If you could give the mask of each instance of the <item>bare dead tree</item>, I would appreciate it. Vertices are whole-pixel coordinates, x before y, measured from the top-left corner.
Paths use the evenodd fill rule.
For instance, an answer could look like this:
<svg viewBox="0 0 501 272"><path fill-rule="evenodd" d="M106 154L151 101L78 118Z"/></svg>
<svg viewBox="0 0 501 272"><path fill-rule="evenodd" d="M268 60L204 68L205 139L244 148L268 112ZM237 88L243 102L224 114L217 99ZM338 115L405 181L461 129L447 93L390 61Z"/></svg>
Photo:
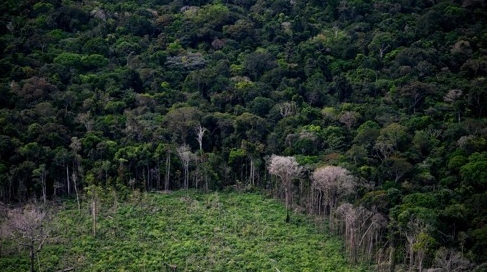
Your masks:
<svg viewBox="0 0 501 272"><path fill-rule="evenodd" d="M355 186L355 179L347 169L337 166L325 166L315 169L312 175L313 183L313 187L318 190L321 196L319 197L323 199L322 203L318 203L319 208L321 205L326 206L328 211L331 230L333 226L333 220L332 213L337 205L338 200L340 197L348 195L354 192Z"/></svg>
<svg viewBox="0 0 501 272"><path fill-rule="evenodd" d="M72 179L74 186L76 197L78 210L79 210L80 212L81 208L79 197L77 183L77 175L75 171L73 171L72 175Z"/></svg>
<svg viewBox="0 0 501 272"><path fill-rule="evenodd" d="M0 233L2 237L14 239L21 246L28 248L30 256L30 271L35 271L34 265L36 256L42 249L50 234L47 224L49 220L47 213L35 205L30 204L22 208L18 208L7 211L7 220L2 224Z"/></svg>
<svg viewBox="0 0 501 272"><path fill-rule="evenodd" d="M382 233L387 226L388 222L386 218L382 214L373 212L366 209L362 207L358 207L367 215L368 220L361 220L361 236L359 239L359 245L361 257L367 261L371 261L376 247L381 241L383 237Z"/></svg>
<svg viewBox="0 0 501 272"><path fill-rule="evenodd" d="M350 131L351 129L356 122L359 115L357 112L351 111L345 111L347 112L343 112L339 117L339 121L347 126L347 127Z"/></svg>
<svg viewBox="0 0 501 272"><path fill-rule="evenodd" d="M414 218L409 221L405 227L402 232L406 239L406 252L409 261L408 265L410 269L417 269L418 271L422 271L424 258L426 257L425 253L428 251L433 239L429 234L431 226L422 220L418 218Z"/></svg>
<svg viewBox="0 0 501 272"><path fill-rule="evenodd" d="M461 113L460 108L457 102L463 94L463 91L459 89L452 89L448 91L448 92L444 97L444 101L451 104L454 109L455 107L457 118L458 123L462 122L461 121Z"/></svg>
<svg viewBox="0 0 501 272"><path fill-rule="evenodd" d="M374 256L376 246L381 242L383 237L382 233L387 225L387 220L383 215L367 209L361 206L354 206L349 203L344 203L338 206L335 213L341 220L340 228L344 233L345 246L347 254L349 260L354 263L361 259L367 261L371 261Z"/></svg>
<svg viewBox="0 0 501 272"><path fill-rule="evenodd" d="M80 113L78 114L76 118L77 121L85 126L87 132L89 132L93 130L94 126L94 121L91 115L90 111L86 111L88 112Z"/></svg>
<svg viewBox="0 0 501 272"><path fill-rule="evenodd" d="M82 144L80 140L76 137L72 137L70 146L69 146L72 151L73 155L75 159L74 161L74 165L72 175L72 179L75 191L77 203L78 205L79 212L81 208L80 203L78 190L77 181L77 173L79 174L81 170L81 158L79 154L78 153L81 149Z"/></svg>
<svg viewBox="0 0 501 272"><path fill-rule="evenodd" d="M205 190L208 190L208 174L206 162L206 156L204 155L203 148L203 137L206 132L208 132L208 129L204 127L199 123L198 123L195 128L197 135L197 141L199 144L199 155L198 159L197 172L196 182L197 186L196 186L198 189L198 182L201 178L204 183ZM195 153L194 156L196 156Z"/></svg>
<svg viewBox="0 0 501 272"><path fill-rule="evenodd" d="M202 142L203 137L204 135L208 130L199 123L198 123L195 128L196 129L197 137L197 141L199 144L199 150L201 154L203 153Z"/></svg>
<svg viewBox="0 0 501 272"><path fill-rule="evenodd" d="M354 237L354 230L355 230L354 226L356 218L356 212L354 206L350 203L342 203L336 210L336 212L341 219L342 217L342 229L344 230L345 246L348 258L354 263L355 257L355 245L356 245Z"/></svg>
<svg viewBox="0 0 501 272"><path fill-rule="evenodd" d="M433 263L436 268L440 268L443 272L454 272L471 271L472 265L467 259L463 257L461 253L450 248L441 247L436 253Z"/></svg>
<svg viewBox="0 0 501 272"><path fill-rule="evenodd" d="M98 186L94 185L91 185L86 188L87 194L90 200L92 220L93 224L92 225L92 231L93 237L96 237L97 231L97 220L100 201L100 197L103 193L102 189Z"/></svg>
<svg viewBox="0 0 501 272"><path fill-rule="evenodd" d="M378 156L380 160L384 162L385 161L395 152L395 148L391 143L383 142L378 141L378 142L375 143L374 148L377 152L376 151L376 156Z"/></svg>
<svg viewBox="0 0 501 272"><path fill-rule="evenodd" d="M188 189L189 183L189 165L193 155L191 151L189 146L185 144L181 145L182 146L177 147L177 151L180 158L182 162L184 171L184 180L183 185L185 189Z"/></svg>
<svg viewBox="0 0 501 272"><path fill-rule="evenodd" d="M273 154L270 159L270 164L269 162L268 169L270 174L278 177L281 181L285 194L285 203L286 205L287 219L289 214L288 215L289 206L291 201L292 185L293 180L300 177L303 171L303 167L299 165L299 164L294 157L290 156L289 157L279 156Z"/></svg>
<svg viewBox="0 0 501 272"><path fill-rule="evenodd" d="M284 102L278 105L280 112L281 116L284 118L289 116L294 115L297 107L295 103L296 102Z"/></svg>

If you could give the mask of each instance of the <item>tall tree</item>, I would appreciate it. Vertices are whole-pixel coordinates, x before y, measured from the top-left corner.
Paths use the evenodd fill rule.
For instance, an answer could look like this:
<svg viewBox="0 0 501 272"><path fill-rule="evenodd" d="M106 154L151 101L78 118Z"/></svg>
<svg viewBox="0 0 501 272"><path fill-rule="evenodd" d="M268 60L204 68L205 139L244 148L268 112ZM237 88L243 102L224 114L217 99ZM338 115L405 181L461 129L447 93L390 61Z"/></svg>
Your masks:
<svg viewBox="0 0 501 272"><path fill-rule="evenodd" d="M351 262L357 262L359 258L366 261L370 261L377 246L382 241L384 229L387 225L387 221L383 215L367 209L362 206L355 206L350 203L343 203L336 208L335 212L340 219L340 231L344 230L345 246L348 257Z"/></svg>
<svg viewBox="0 0 501 272"><path fill-rule="evenodd" d="M184 189L188 189L189 185L189 169L190 161L191 161L193 157L193 153L191 151L189 146L185 144L181 145L182 146L177 147L177 152L182 162L184 173L183 187Z"/></svg>
<svg viewBox="0 0 501 272"><path fill-rule="evenodd" d="M47 197L47 175L48 173L46 168L46 164L41 164L38 168L33 171L33 177L37 179L38 179L42 188L42 199L44 204L46 203Z"/></svg>
<svg viewBox="0 0 501 272"><path fill-rule="evenodd" d="M348 195L355 191L355 179L347 169L337 166L324 166L316 169L315 170L312 175L313 183L313 188L317 189L322 195L319 200L323 198L324 205L328 206L328 211L331 228L333 225L332 213L337 206L338 201L340 197Z"/></svg>
<svg viewBox="0 0 501 272"><path fill-rule="evenodd" d="M403 86L399 89L398 98L401 102L403 106L408 108L411 113L415 114L417 110L421 109L423 107L424 101L427 96L433 95L436 88L433 84L416 81Z"/></svg>
<svg viewBox="0 0 501 272"><path fill-rule="evenodd" d="M300 178L303 172L303 167L299 165L295 157L290 156L286 157L273 154L270 159L270 162L268 166L269 173L278 177L281 181L284 190L287 216L287 220L289 220L289 214L288 212L291 199L292 189L292 181L295 179Z"/></svg>
<svg viewBox="0 0 501 272"><path fill-rule="evenodd" d="M50 232L47 226L49 219L47 213L40 208L32 204L28 204L23 208L18 208L8 211L7 220L2 224L1 232L0 234L5 238L12 238L20 245L29 249L30 255L30 271L35 272L35 258L37 253L39 253L50 235Z"/></svg>
<svg viewBox="0 0 501 272"><path fill-rule="evenodd" d="M397 123L392 123L382 128L374 146L375 151L377 151L377 154L381 160L384 162L399 149L406 140L408 140L409 136L407 133L407 128Z"/></svg>
<svg viewBox="0 0 501 272"><path fill-rule="evenodd" d="M207 128L203 127L200 123L198 123L195 128L197 136L197 141L199 144L199 151L202 155L203 151L203 142L202 142L204 134L208 131Z"/></svg>
<svg viewBox="0 0 501 272"><path fill-rule="evenodd" d="M255 181L257 176L258 168L261 161L259 158L264 149L264 145L262 143L258 142L251 142L246 140L242 140L241 144L241 148L244 152L248 158L250 162L249 179L251 186L255 186Z"/></svg>
<svg viewBox="0 0 501 272"><path fill-rule="evenodd" d="M103 193L102 188L93 184L85 188L87 192L87 196L88 196L90 200L92 219L93 224L92 225L92 233L93 237L96 237L97 229L97 224L99 204L101 196Z"/></svg>
<svg viewBox="0 0 501 272"><path fill-rule="evenodd" d="M197 124L197 120L199 120L201 113L198 108L194 107L185 106L185 107L174 108L169 111L166 115L164 120L165 120L168 129L173 139L180 143L185 143L187 140L191 129Z"/></svg>
<svg viewBox="0 0 501 272"><path fill-rule="evenodd" d="M460 252L458 252L453 249L449 248L442 247L435 253L435 257L433 261L435 267L440 269L445 272L456 272L471 271L472 267L471 263L465 258L463 256Z"/></svg>

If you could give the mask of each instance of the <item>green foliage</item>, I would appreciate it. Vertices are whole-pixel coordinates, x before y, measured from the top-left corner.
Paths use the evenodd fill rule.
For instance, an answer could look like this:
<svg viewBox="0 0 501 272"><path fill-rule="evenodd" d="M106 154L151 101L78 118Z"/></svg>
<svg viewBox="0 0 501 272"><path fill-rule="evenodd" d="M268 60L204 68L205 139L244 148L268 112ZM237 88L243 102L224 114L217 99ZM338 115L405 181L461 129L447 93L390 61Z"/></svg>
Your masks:
<svg viewBox="0 0 501 272"><path fill-rule="evenodd" d="M55 58L54 59L54 63L62 65L68 68L73 67L77 68L81 66L81 62L82 58L81 55L74 53L70 53L64 52L66 53L62 53Z"/></svg>
<svg viewBox="0 0 501 272"><path fill-rule="evenodd" d="M108 58L107 60L104 56L97 54L90 54L92 55L82 57L81 62L81 63L85 68L90 69L103 67L107 65L108 63Z"/></svg>
<svg viewBox="0 0 501 272"><path fill-rule="evenodd" d="M3 28L0 44L0 203L26 202L43 194L43 187L33 171L46 174L46 192L49 198L82 196L87 183L105 184L123 192L124 188L151 191L180 188L185 168L175 149L181 145L203 148L190 159L186 175L190 186L207 189L242 188L240 184L252 184L252 191L264 188L278 198L283 198L284 192L274 186L266 170L266 160L273 155L294 155L307 168L322 164L341 165L352 172L357 180L356 193L348 201L362 204L370 211L375 206L389 224L381 227L382 243L369 248L390 253L393 247L398 249L395 266L408 266L405 249L413 249L401 235L408 223L426 219L433 241L422 236L423 246L413 251L424 255L424 269L432 267L435 248L450 248L477 264L486 262L487 134L487 9L485 1L294 1L283 0L175 1L152 0L136 1L8 1L1 2ZM298 210L312 211L311 177L305 174L292 188L291 197ZM190 260L183 252L208 253L209 245L186 243L172 249L176 258ZM131 254L113 258L130 265L140 259L154 270L166 268L149 258ZM236 270L260 270L259 264L234 259L230 266ZM335 221L333 207L322 213ZM56 257L46 257L48 263L57 264ZM198 135L197 126L207 129L203 135ZM93 239L86 236L86 250ZM73 255L71 263L84 257ZM112 262L102 255L101 263ZM213 270L226 270L221 264ZM274 270L270 263L264 270Z"/></svg>
<svg viewBox="0 0 501 272"><path fill-rule="evenodd" d="M203 269L213 271L261 271L278 269L282 271L368 271L363 266L349 266L342 256L341 243L316 229L310 218L301 214L294 215L293 223L285 223L283 219L282 206L278 201L253 193L218 193L202 194L191 191L180 191L170 194L145 194L132 192L126 202L119 202L110 196L112 192L103 193L94 186L88 187L89 197L93 197L96 192L101 193L97 237L91 237L92 220L90 215L78 212L72 203L66 201L54 218L51 226L54 230L53 237L58 237L58 243L48 243L38 257L40 267L45 270L58 270L72 267L81 271L130 270L153 270L160 271L168 269L168 265L176 266L182 271ZM1 270L17 271L27 267L26 258L14 255L0 258L0 266ZM8 245L2 242L4 248Z"/></svg>
<svg viewBox="0 0 501 272"><path fill-rule="evenodd" d="M239 149L232 149L229 154L228 163L231 165L237 163L237 162L243 160L241 159L245 157L245 152L243 149L237 148Z"/></svg>
<svg viewBox="0 0 501 272"><path fill-rule="evenodd" d="M97 38L92 38L83 44L82 48L82 52L86 54L100 54L106 56L107 56L109 51L108 42L104 39L100 37L95 37Z"/></svg>
<svg viewBox="0 0 501 272"><path fill-rule="evenodd" d="M487 191L487 155L484 151L484 153L475 153L469 156L468 163L460 168L460 174L462 182L460 190L465 194L472 193L479 193Z"/></svg>

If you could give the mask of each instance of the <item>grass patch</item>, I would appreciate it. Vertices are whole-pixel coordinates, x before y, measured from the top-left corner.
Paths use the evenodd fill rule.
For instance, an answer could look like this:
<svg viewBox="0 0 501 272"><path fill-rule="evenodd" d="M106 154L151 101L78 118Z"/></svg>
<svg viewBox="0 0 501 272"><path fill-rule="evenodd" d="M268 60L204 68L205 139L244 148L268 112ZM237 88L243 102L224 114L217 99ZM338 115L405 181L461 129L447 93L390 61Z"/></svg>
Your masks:
<svg viewBox="0 0 501 272"><path fill-rule="evenodd" d="M339 241L316 229L312 221L307 216L295 214L291 223L285 223L284 206L276 200L256 193L217 192L205 194L191 191L178 191L168 194L152 193L140 195L135 201L110 205L101 204L96 237L92 237L92 220L88 210L82 210L80 214L71 204L59 211L53 221L54 234L52 239L39 255L37 266L43 271L55 271L70 267L74 268L78 271L171 271L169 265L177 266L177 271L367 271L362 267L353 267L348 264L342 255L343 249ZM0 256L0 271L29 271L28 254L11 254Z"/></svg>

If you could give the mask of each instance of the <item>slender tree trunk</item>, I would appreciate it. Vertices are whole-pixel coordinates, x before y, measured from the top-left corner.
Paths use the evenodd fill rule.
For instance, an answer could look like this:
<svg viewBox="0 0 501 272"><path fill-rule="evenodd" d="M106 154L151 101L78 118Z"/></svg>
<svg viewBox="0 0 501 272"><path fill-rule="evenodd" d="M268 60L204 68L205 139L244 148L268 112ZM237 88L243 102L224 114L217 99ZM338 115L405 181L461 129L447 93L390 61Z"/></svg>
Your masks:
<svg viewBox="0 0 501 272"><path fill-rule="evenodd" d="M77 203L79 212L80 212L81 208L80 204L78 191L77 184L77 177L75 172L73 172L72 175L73 182L74 184L74 188L75 190Z"/></svg>
<svg viewBox="0 0 501 272"><path fill-rule="evenodd" d="M367 252L367 259L369 262L372 258L372 254L373 246L374 242L377 242L377 231L376 234L376 238L374 239L372 235L373 234L371 234L369 242L369 246Z"/></svg>
<svg viewBox="0 0 501 272"><path fill-rule="evenodd" d="M200 166L198 163L198 167L197 165L194 175L195 173L195 189L198 190L198 186L200 177Z"/></svg>
<svg viewBox="0 0 501 272"><path fill-rule="evenodd" d="M354 239L354 230L352 226L350 226L349 235L349 257L352 263L354 260Z"/></svg>
<svg viewBox="0 0 501 272"><path fill-rule="evenodd" d="M287 223L290 222L290 218L289 209L290 203L292 202L291 191L291 186L290 181L285 183L285 192L286 210L286 221Z"/></svg>
<svg viewBox="0 0 501 272"><path fill-rule="evenodd" d="M34 264L35 260L35 254L34 243L32 240L31 243L29 247L30 247L30 270L31 272L35 272Z"/></svg>
<svg viewBox="0 0 501 272"><path fill-rule="evenodd" d="M333 205L332 201L328 201L330 202L329 205L329 227L331 232L335 231L334 230L334 222L333 220L334 218L333 213L334 215L333 209Z"/></svg>
<svg viewBox="0 0 501 272"><path fill-rule="evenodd" d="M187 189L188 189L189 185L189 164L187 163L185 163L184 170L184 188Z"/></svg>
<svg viewBox="0 0 501 272"><path fill-rule="evenodd" d="M254 185L254 165L252 157L250 160L250 183L253 187Z"/></svg>
<svg viewBox="0 0 501 272"><path fill-rule="evenodd" d="M422 272L423 264L424 255L424 251L420 250L417 255L418 263L418 271L421 272Z"/></svg>
<svg viewBox="0 0 501 272"><path fill-rule="evenodd" d="M322 192L319 190L318 189L317 200L318 205L317 212L318 210L317 214L320 215L322 214Z"/></svg>
<svg viewBox="0 0 501 272"><path fill-rule="evenodd" d="M67 195L70 195L71 191L71 185L69 171L69 166L67 163L66 168L66 172L67 188Z"/></svg>
<svg viewBox="0 0 501 272"><path fill-rule="evenodd" d="M150 169L149 163L147 166L147 186L149 189L150 191L152 186L151 182ZM146 191L148 191L147 189Z"/></svg>
<svg viewBox="0 0 501 272"><path fill-rule="evenodd" d="M308 207L307 207L309 211L310 214L314 214L314 204L315 206L314 200L315 198L314 193L314 189L312 185L310 188L309 198L310 198Z"/></svg>
<svg viewBox="0 0 501 272"><path fill-rule="evenodd" d="M414 257L412 249L412 244L408 244L408 248L409 260L409 269L410 271L413 266L414 264Z"/></svg>
<svg viewBox="0 0 501 272"><path fill-rule="evenodd" d="M167 152L166 161L165 160L165 165L166 171L165 169L164 186L165 191L168 191L170 186L170 159L171 155L170 152Z"/></svg>
<svg viewBox="0 0 501 272"><path fill-rule="evenodd" d="M390 246L389 261L390 271L393 272L394 270L395 265L394 260L394 247L392 246Z"/></svg>
<svg viewBox="0 0 501 272"><path fill-rule="evenodd" d="M46 176L44 171L41 175L42 188L42 192L43 202L45 205L46 201Z"/></svg>
<svg viewBox="0 0 501 272"><path fill-rule="evenodd" d="M289 199L288 195L289 193L287 188L285 188L285 200L286 204L285 202L286 210L290 209L289 208Z"/></svg>
<svg viewBox="0 0 501 272"><path fill-rule="evenodd" d="M160 190L161 186L161 173L160 168L161 170L160 164L161 166L160 158L157 162L157 166L156 168L157 172L156 189L159 190Z"/></svg>
<svg viewBox="0 0 501 272"><path fill-rule="evenodd" d="M108 165L105 169L105 186L108 186Z"/></svg>
<svg viewBox="0 0 501 272"><path fill-rule="evenodd" d="M208 190L209 180L208 171L208 167L206 164L204 167L204 172L205 186L205 190L206 192L210 191Z"/></svg>

